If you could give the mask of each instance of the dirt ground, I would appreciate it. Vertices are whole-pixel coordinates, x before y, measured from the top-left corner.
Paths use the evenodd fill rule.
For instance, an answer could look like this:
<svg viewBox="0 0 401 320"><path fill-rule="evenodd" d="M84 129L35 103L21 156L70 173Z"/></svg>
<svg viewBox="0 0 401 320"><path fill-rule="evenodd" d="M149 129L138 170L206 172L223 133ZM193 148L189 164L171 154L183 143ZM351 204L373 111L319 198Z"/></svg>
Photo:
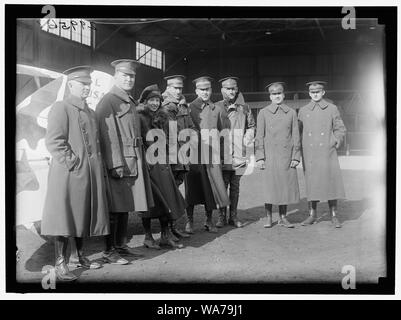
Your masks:
<svg viewBox="0 0 401 320"><path fill-rule="evenodd" d="M320 203L318 207L319 223L305 228L299 224L308 216L302 169L298 169L302 200L299 204L288 206L288 219L297 225L293 230L275 225L270 229L263 228L265 221L263 194L263 181L259 172L242 178L239 206L239 217L246 225L239 229L228 226L222 229L216 234L207 233L203 228L204 215L203 206L197 206L195 213L195 234L182 241L186 248L173 250L153 250L142 247L143 231L140 220L136 214L130 214L129 235L129 245L135 252L143 254L143 258L136 258L126 266L103 265L102 269L94 270L77 269L72 271L80 276L78 282L166 282L178 283L193 282L212 283L219 282L230 283L253 282L257 283L280 282L340 282L344 275L341 271L343 266L350 265L355 266L357 282L377 283L378 277L385 276L386 267L385 256L385 208L376 200L379 188L384 186L378 171L372 170L360 170L363 159L341 159L342 172L347 198L339 202L339 217L343 224L342 229L336 229L332 226L328 212L327 203ZM17 231L17 245L21 251L20 260L17 265L17 281L22 282L40 282L43 276L41 272L43 266L54 264L54 250L51 242L47 242L31 230L18 226ZM93 238L86 241L86 252L90 259L99 259L103 248L103 239ZM152 226L155 238L160 236L159 222L155 219ZM277 221L278 209L274 207L273 221ZM185 218L178 222L180 227L184 226ZM213 216L217 220L217 210Z"/></svg>

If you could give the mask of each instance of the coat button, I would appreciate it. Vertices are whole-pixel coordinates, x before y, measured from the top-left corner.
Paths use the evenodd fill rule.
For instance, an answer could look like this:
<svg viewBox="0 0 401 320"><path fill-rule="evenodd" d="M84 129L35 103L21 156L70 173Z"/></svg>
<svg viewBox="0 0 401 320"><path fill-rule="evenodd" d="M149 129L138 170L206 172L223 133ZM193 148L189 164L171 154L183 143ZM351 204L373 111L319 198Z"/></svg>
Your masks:
<svg viewBox="0 0 401 320"><path fill-rule="evenodd" d="M324 134L324 132L321 132L322 137Z"/></svg>
<svg viewBox="0 0 401 320"><path fill-rule="evenodd" d="M312 133L310 131L308 135L311 136L312 136Z"/></svg>

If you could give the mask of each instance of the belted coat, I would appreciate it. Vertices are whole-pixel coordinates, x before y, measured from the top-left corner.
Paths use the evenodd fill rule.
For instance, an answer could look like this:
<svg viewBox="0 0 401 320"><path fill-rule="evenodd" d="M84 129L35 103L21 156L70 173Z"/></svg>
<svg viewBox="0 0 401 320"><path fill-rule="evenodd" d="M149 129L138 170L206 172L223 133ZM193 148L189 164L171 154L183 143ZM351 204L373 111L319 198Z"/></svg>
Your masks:
<svg viewBox="0 0 401 320"><path fill-rule="evenodd" d="M41 226L41 235L84 237L97 236L109 234L109 222L103 166L96 117L94 111L87 106L86 102L77 97L71 95L63 101L55 103L48 115L48 124L45 139L46 146L52 157L49 170L47 189Z"/></svg>
<svg viewBox="0 0 401 320"><path fill-rule="evenodd" d="M245 156L247 147L252 147L253 151L253 144L252 142L254 138L256 124L250 108L245 102L243 95L239 92L235 99L232 103L225 99L215 103L218 106L222 109L228 121L228 125L230 129L231 141L231 148L228 150L223 149L228 148L227 144L221 143L220 147L220 151L222 162L222 171L230 171L236 169L237 165L245 164L246 157ZM226 158L226 164L224 160L224 158Z"/></svg>
<svg viewBox="0 0 401 320"><path fill-rule="evenodd" d="M154 205L149 174L147 167L145 163L144 152L141 135L141 125L139 117L136 110L137 102L123 90L115 85L100 101L97 106L96 111L99 123L101 145L107 170L107 177L106 181L108 192L111 212L146 211ZM123 167L123 178L114 178L111 174L111 170L119 167Z"/></svg>
<svg viewBox="0 0 401 320"><path fill-rule="evenodd" d="M345 192L338 159L336 145L337 141L341 143L345 137L346 130L337 107L323 99L318 104L312 101L300 109L298 117L300 129L302 133L302 144L303 166L305 177L307 197L309 201L322 201L340 199L345 198Z"/></svg>

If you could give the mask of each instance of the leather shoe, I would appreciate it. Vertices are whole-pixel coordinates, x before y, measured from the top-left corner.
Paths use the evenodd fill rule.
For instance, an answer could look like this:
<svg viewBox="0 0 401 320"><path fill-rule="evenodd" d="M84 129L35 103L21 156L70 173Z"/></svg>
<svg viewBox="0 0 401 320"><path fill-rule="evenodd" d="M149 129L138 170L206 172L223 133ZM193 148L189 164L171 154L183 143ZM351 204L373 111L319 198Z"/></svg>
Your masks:
<svg viewBox="0 0 401 320"><path fill-rule="evenodd" d="M162 248L155 242L157 241L150 239L145 239L143 243L143 245L147 248L159 250Z"/></svg>
<svg viewBox="0 0 401 320"><path fill-rule="evenodd" d="M69 271L68 267L65 262L64 257L58 257L55 264L55 272L58 280L65 281L73 281L78 280L76 279L79 278Z"/></svg>
<svg viewBox="0 0 401 320"><path fill-rule="evenodd" d="M235 228L239 228L243 227L243 226L242 222L237 219L239 218L234 217L232 219L231 217L228 221L228 224L237 227Z"/></svg>
<svg viewBox="0 0 401 320"><path fill-rule="evenodd" d="M133 252L129 247L125 245L126 246L120 247L115 247L116 250L119 255L131 256L138 257L144 257L144 255L142 254Z"/></svg>
<svg viewBox="0 0 401 320"><path fill-rule="evenodd" d="M218 218L218 222L217 220L216 226L217 228L221 228L225 226L226 224L226 215L224 213L220 213L219 217Z"/></svg>
<svg viewBox="0 0 401 320"><path fill-rule="evenodd" d="M316 218L315 216L310 215L307 219L302 222L301 225L304 226L315 224L317 219Z"/></svg>
<svg viewBox="0 0 401 320"><path fill-rule="evenodd" d="M193 222L188 221L186 224L185 228L185 232L189 234L194 234L193 226Z"/></svg>
<svg viewBox="0 0 401 320"><path fill-rule="evenodd" d="M336 216L333 216L332 218L332 222L336 229L337 228L341 228L342 226L340 222Z"/></svg>
<svg viewBox="0 0 401 320"><path fill-rule="evenodd" d="M264 224L264 228L271 228L273 226L272 221L272 215L269 215L268 213L267 217L267 221L265 225Z"/></svg>
<svg viewBox="0 0 401 320"><path fill-rule="evenodd" d="M283 226L289 228L294 228L294 225L289 222L286 218L287 217L282 216L284 217L281 217L278 223L278 225Z"/></svg>
<svg viewBox="0 0 401 320"><path fill-rule="evenodd" d="M176 249L180 249L184 248L184 245L180 243L176 243L176 242L169 238L161 238L158 245L163 246L171 247Z"/></svg>
<svg viewBox="0 0 401 320"><path fill-rule="evenodd" d="M183 233L177 229L175 228L170 228L171 232L175 237L180 238L189 238L190 236L189 234Z"/></svg>
<svg viewBox="0 0 401 320"><path fill-rule="evenodd" d="M210 232L211 233L217 233L218 231L216 227L214 226L212 222L208 221L206 221L204 226L206 231Z"/></svg>
<svg viewBox="0 0 401 320"><path fill-rule="evenodd" d="M125 265L129 263L129 261L123 258L114 250L113 250L109 252L103 252L103 253L102 257L105 263L109 263L115 265Z"/></svg>
<svg viewBox="0 0 401 320"><path fill-rule="evenodd" d="M91 262L88 258L84 257L80 257L78 258L74 257L70 257L68 265L69 267L78 268L83 267L81 268L92 269L98 269L102 267L98 262Z"/></svg>

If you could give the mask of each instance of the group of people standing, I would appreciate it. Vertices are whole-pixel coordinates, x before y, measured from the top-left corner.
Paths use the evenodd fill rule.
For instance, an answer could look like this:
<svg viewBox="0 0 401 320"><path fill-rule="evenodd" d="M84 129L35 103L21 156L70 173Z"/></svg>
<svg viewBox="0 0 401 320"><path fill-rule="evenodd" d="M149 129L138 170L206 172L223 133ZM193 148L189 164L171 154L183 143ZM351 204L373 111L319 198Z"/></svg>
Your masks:
<svg viewBox="0 0 401 320"><path fill-rule="evenodd" d="M266 187L263 191L267 220L265 227L272 227L272 205L279 205L279 225L294 227L286 218L286 205L299 202L299 189L296 169L302 154L307 196L310 206L310 215L302 224L309 225L316 222L316 202L328 200L334 225L340 227L337 217L337 200L345 197L336 151L344 137L345 129L336 106L323 100L325 82L307 83L312 101L298 113L284 104L284 83L276 82L267 86L272 103L261 110L255 123L252 113L238 89L238 77L227 77L220 80L223 99L215 104L211 100L213 79L205 76L193 80L197 98L188 105L182 93L185 77L181 75L166 76L167 88L163 94L156 84L143 89L138 102L131 96L138 64L136 60L124 59L113 61L115 85L101 100L93 112L84 101L89 95L92 69L88 67L76 67L65 71L70 95L62 101L55 103L49 114L46 138L46 145L52 156L49 172L48 186L41 227L41 234L54 237L56 262L55 271L58 279L66 281L76 280L76 276L69 270L68 263L85 268L99 268L100 264L88 260L83 253L83 238L95 236L104 236L103 262L120 265L130 263L124 257L136 254L127 246L128 212L138 212L145 232L144 247L158 250L163 246L182 248L181 238L187 238L194 233L193 218L195 205L203 204L205 208L205 231L214 232L228 224L239 228L243 226L237 215L241 174L249 163L243 149L256 147L257 168L264 170ZM231 138L228 159L221 149L220 163L212 162L214 147L200 135L202 130L226 131L233 135L240 132L241 140ZM160 222L161 236L157 242L153 237L150 223L155 219ZM165 143L165 148L157 148L156 157L167 161L151 161L147 155L154 153L154 141ZM172 135L172 126L179 132L189 132L187 141ZM186 214L185 230L179 230L175 222ZM182 161L194 150L198 161ZM212 214L216 208L218 212L217 224L213 223ZM69 258L66 251L70 242L74 248ZM164 132L165 141L153 135ZM178 188L185 184L185 198ZM192 147L185 150L185 144Z"/></svg>

